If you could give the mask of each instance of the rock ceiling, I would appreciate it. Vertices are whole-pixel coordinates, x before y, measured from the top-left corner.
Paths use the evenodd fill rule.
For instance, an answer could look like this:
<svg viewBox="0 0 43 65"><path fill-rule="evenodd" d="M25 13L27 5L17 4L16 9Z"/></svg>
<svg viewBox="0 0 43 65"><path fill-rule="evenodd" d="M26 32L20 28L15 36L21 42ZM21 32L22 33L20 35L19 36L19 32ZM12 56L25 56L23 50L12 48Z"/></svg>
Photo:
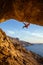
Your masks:
<svg viewBox="0 0 43 65"><path fill-rule="evenodd" d="M43 26L43 0L0 0L0 22L4 22L5 20L12 19L18 20L20 22L25 22L23 21L30 23L39 25Z"/></svg>

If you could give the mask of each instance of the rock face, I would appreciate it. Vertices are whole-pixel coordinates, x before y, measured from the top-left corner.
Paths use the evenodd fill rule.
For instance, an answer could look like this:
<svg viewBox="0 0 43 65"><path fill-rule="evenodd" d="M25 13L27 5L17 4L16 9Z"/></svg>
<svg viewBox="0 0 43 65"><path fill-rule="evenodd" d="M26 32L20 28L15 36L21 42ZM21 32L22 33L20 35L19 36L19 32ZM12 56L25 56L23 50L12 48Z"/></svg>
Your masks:
<svg viewBox="0 0 43 65"><path fill-rule="evenodd" d="M2 22L8 19L15 19L20 21L23 22L25 21L26 22L34 24L41 25L43 26L43 0L0 0L0 22Z"/></svg>
<svg viewBox="0 0 43 65"><path fill-rule="evenodd" d="M10 38L6 36L5 32L3 32L0 28L0 65L41 65L41 61L40 63L35 57L35 55L31 52L26 50L24 47L20 46L16 46L16 44L14 45L10 39ZM37 55L36 56L37 58Z"/></svg>

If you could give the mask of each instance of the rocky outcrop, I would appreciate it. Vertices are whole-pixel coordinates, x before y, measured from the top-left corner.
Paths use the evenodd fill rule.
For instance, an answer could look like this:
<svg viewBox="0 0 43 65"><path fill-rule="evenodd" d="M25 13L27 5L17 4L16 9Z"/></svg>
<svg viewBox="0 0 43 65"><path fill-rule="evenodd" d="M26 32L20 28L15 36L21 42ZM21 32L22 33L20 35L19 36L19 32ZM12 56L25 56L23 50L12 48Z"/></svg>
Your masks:
<svg viewBox="0 0 43 65"><path fill-rule="evenodd" d="M24 47L20 46L16 46L16 44L14 45L8 36L6 36L5 32L3 32L0 28L0 65L41 65L41 63L34 57L36 56L32 54L32 52L26 50Z"/></svg>
<svg viewBox="0 0 43 65"><path fill-rule="evenodd" d="M25 21L26 22L34 24L41 25L43 26L43 0L0 0L0 22L2 22L9 19L15 19L20 21L23 22Z"/></svg>

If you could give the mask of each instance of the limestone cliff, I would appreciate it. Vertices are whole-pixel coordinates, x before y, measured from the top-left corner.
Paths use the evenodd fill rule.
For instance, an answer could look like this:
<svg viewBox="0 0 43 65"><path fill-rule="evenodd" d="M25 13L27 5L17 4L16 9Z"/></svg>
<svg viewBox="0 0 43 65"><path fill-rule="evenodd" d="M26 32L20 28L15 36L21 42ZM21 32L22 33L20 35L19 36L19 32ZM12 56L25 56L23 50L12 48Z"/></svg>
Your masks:
<svg viewBox="0 0 43 65"><path fill-rule="evenodd" d="M0 22L2 22L9 19L15 19L20 21L23 22L25 21L26 22L34 24L41 25L43 26L43 0L0 0Z"/></svg>
<svg viewBox="0 0 43 65"><path fill-rule="evenodd" d="M31 52L26 50L24 47L20 46L16 47L16 43L15 46L10 39L10 38L6 36L5 32L3 32L0 28L0 65L41 65L41 62L40 62L36 59L34 54ZM36 54L36 56L37 56L37 55Z"/></svg>

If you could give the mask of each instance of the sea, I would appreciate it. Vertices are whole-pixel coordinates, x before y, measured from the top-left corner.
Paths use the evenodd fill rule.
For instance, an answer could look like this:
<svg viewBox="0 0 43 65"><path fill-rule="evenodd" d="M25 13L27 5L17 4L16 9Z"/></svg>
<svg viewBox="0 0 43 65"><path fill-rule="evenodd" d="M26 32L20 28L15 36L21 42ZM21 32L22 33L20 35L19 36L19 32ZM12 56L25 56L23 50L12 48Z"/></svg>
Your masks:
<svg viewBox="0 0 43 65"><path fill-rule="evenodd" d="M43 58L43 44L32 44L34 45L30 45L25 47L26 49L36 53L37 54L41 55Z"/></svg>

